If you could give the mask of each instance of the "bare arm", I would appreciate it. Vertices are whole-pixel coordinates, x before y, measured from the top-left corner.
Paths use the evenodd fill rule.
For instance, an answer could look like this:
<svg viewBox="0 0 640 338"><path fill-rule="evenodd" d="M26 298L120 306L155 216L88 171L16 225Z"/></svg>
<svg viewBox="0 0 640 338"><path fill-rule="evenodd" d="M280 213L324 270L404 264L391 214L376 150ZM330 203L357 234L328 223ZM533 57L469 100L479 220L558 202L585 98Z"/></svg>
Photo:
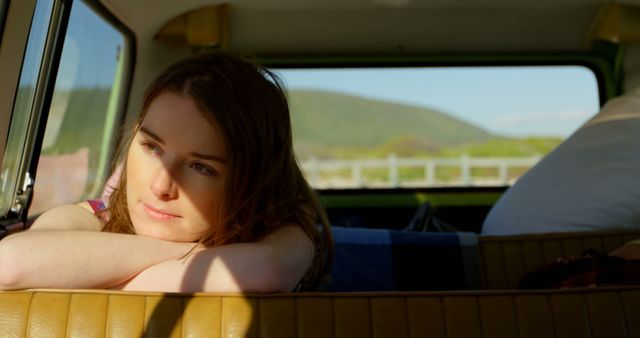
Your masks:
<svg viewBox="0 0 640 338"><path fill-rule="evenodd" d="M91 208L87 202L83 202L78 204L74 204L62 205L51 209L45 212L37 218L33 224L29 229L30 231L39 230L77 230L100 231L102 227L101 221L93 215Z"/></svg>
<svg viewBox="0 0 640 338"><path fill-rule="evenodd" d="M314 251L311 241L299 226L292 225L283 227L256 243L241 243L199 250L183 260L173 259L154 265L119 287L124 290L178 292L263 292L291 291L302 278L312 262Z"/></svg>
<svg viewBox="0 0 640 338"><path fill-rule="evenodd" d="M127 280L149 267L160 262L182 257L194 244L169 242L141 236L107 233L99 232L102 223L83 207L78 205L66 205L51 210L43 214L34 224L31 230L10 236L0 241L0 289L16 289L41 287L56 288L101 288L113 286Z"/></svg>
<svg viewBox="0 0 640 338"><path fill-rule="evenodd" d="M291 290L299 282L313 259L313 246L305 233L297 226L284 226L258 243L242 243L207 249L198 249L186 258L180 259L195 244L169 242L138 236L97 232L101 224L91 213L78 206L63 206L44 213L29 231L11 236L0 242L0 289L13 289L43 287L64 288L105 288L117 285L125 290L155 290L168 292L175 291L243 291L266 292Z"/></svg>

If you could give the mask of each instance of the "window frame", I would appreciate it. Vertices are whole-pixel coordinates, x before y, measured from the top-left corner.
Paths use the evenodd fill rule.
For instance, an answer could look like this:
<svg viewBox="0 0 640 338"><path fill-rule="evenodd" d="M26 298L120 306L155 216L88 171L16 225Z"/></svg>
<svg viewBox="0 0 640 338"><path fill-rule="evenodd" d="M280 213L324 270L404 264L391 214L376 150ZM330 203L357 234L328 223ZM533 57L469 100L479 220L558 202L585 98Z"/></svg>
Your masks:
<svg viewBox="0 0 640 338"><path fill-rule="evenodd" d="M101 3L96 0L74 0L71 2L81 1L88 7L98 16L123 35L124 41L125 51L123 52L124 60L122 79L122 83L120 84L119 103L113 123L114 126L118 125L124 121L126 109L128 104L133 72L136 56L136 40L133 32L110 12ZM57 73L57 67L56 72L53 76L53 80L47 92L46 107L40 114L40 128L31 157L30 166L28 171L36 183L37 181L36 174L47 122L49 109L55 88L55 81ZM113 160L115 155L115 150L119 143L118 135L115 132L109 143L109 147L112 151L107 154L107 159L104 166L98 169L98 177L106 177L106 173L112 168L110 164ZM23 217L33 219L39 215L29 215L28 211L32 197L33 196L29 196L29 202L26 207ZM62 45L59 54L55 60L56 66L59 66L62 54ZM69 20L71 11L70 9L65 22L65 30ZM62 44L63 45L66 34L62 38Z"/></svg>
<svg viewBox="0 0 640 338"><path fill-rule="evenodd" d="M123 35L125 48L123 64L122 82L120 85L120 99L116 114L113 122L115 126L121 125L125 122L131 91L134 71L137 58L137 41L134 32L121 21L98 0L73 0L76 1L82 1L107 23L117 30ZM114 134L109 143L110 152L108 153L104 167L99 169L98 177L104 177L106 183L107 175L112 168L111 164L114 160L116 155L116 149L120 146L121 140L121 136L115 127Z"/></svg>
<svg viewBox="0 0 640 338"><path fill-rule="evenodd" d="M121 99L113 122L115 126L123 121L131 86L136 46L134 33L108 11L102 4L94 0L53 0L53 9L46 40L44 54L38 77L29 118L30 123L25 138L25 146L20 156L20 167L17 181L8 183L15 187L14 203L6 214L0 216L0 238L8 233L23 229L27 223L28 211L32 197L33 186L47 121L68 24L72 7L75 1L82 1L99 16L123 35L125 42L122 81L119 88ZM11 1L7 17L5 34L10 36L10 39L3 39L3 45L22 46L22 48L16 48L9 53L10 48L0 48L0 73L10 75L7 82L12 84L10 90L0 92L0 112L12 112L20 81L20 76L30 32L31 21L25 23L24 17L29 13L32 21L37 0L26 0L24 1ZM9 134L12 113L1 113L0 118L0 131ZM110 141L109 160L113 157L115 144L119 141L115 135ZM6 138L0 138L0 147L6 148L7 142ZM5 151L0 153L0 160L4 160ZM111 166L105 165L102 171L108 171Z"/></svg>
<svg viewBox="0 0 640 338"><path fill-rule="evenodd" d="M9 6L10 0L0 0L0 41L4 31L4 26Z"/></svg>
<svg viewBox="0 0 640 338"><path fill-rule="evenodd" d="M622 48L613 44L595 42L591 51L576 53L540 53L463 55L459 54L434 56L424 55L382 55L371 57L347 55L314 56L308 57L282 55L278 56L264 55L257 57L258 62L277 71L280 68L347 68L370 67L452 67L513 66L583 66L592 71L596 79L600 106L604 105L607 100L621 94L623 81L621 74ZM486 187L461 186L459 187L422 187L374 188L315 189L321 198L330 218L340 218L341 215L366 214L373 210L379 211L380 223L386 222L384 215L396 212L405 212L412 214L420 203L428 202L441 214L454 220L453 224L470 224L468 228L460 228L460 230L477 231L469 222L483 216L508 187L504 186Z"/></svg>
<svg viewBox="0 0 640 338"><path fill-rule="evenodd" d="M351 69L385 67L401 68L424 67L496 67L561 66L579 66L590 70L594 75L598 89L599 106L602 107L608 99L619 95L621 79L615 71L616 55L620 51L616 46L608 45L595 45L593 52L562 54L527 54L493 55L422 56L413 56L401 57L397 56L363 57L340 57L336 56L320 58L315 57L305 58L270 57L258 58L262 64L277 71L282 68L293 69L303 69L308 68L321 69L326 68L334 69L347 68ZM491 187L462 187L424 187L364 188L318 188L317 191L324 195L332 195L336 193L343 198L351 192L358 195L376 190L378 194L386 192L397 194L403 191L410 193L427 193L475 192L484 193L490 191L502 192L506 187L499 186Z"/></svg>
<svg viewBox="0 0 640 338"><path fill-rule="evenodd" d="M2 44L2 48L0 48L0 74L3 75L4 81L0 82L0 136L0 149L5 149L7 142L6 138L8 134L11 117L15 98L18 90L23 60L25 54L31 23L34 13L36 0L26 0L22 1L11 1L7 9L5 24L3 27ZM4 151L0 151L0 163L2 163L4 158ZM29 20L25 20L28 16Z"/></svg>
<svg viewBox="0 0 640 338"><path fill-rule="evenodd" d="M309 68L367 68L386 67L401 68L424 67L487 67L514 66L518 67L535 66L581 66L593 71L598 85L600 106L604 105L607 100L621 94L622 79L616 70L619 66L618 54L622 53L621 47L604 43L602 44L595 44L592 51L580 53L506 54L433 56L425 55L400 56L396 55L371 57L351 56L305 57L284 57L258 56L258 60L262 65L275 70L282 68L300 69Z"/></svg>
<svg viewBox="0 0 640 338"><path fill-rule="evenodd" d="M33 185L32 176L29 170L34 149L34 139L38 138L43 107L48 107L48 94L51 84L57 73L57 66L56 61L61 53L62 47L61 39L66 31L66 21L71 8L71 3L60 0L51 0L51 7L45 33L41 53L38 57L37 64L28 66L36 66L38 71L34 85L33 94L29 97L30 103L26 111L16 112L18 99L18 92L22 79L26 54L31 37L31 30L35 17L38 4L35 0L31 9L31 18L24 42L20 64L17 70L18 74L14 95L11 101L11 113L6 116L7 127L3 155L3 168L5 163L9 142L23 141L22 147L17 154L12 154L17 162L17 171L11 175L11 181L2 181L9 186L5 192L9 198L8 211L3 209L2 224L24 224L26 220L26 211L30 202L31 192ZM15 113L23 114L26 123L24 131L12 136L11 131L17 126L10 126L14 121Z"/></svg>

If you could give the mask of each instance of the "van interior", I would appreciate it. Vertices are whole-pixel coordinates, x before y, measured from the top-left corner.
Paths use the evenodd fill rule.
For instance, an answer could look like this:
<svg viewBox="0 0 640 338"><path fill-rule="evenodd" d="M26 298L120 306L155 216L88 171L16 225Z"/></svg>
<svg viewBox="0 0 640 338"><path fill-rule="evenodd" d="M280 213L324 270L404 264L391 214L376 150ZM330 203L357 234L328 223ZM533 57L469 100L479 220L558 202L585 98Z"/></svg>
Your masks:
<svg viewBox="0 0 640 338"><path fill-rule="evenodd" d="M100 197L118 159L118 150L141 109L145 88L167 65L197 52L223 51L248 56L277 73L287 90L298 162L326 208L336 241L336 253L328 283L313 292L274 294L189 294L133 293L105 290L29 290L0 292L0 336L41 335L113 336L380 337L640 337L640 287L634 286L533 290L517 288L523 276L561 257L580 256L590 248L605 254L640 236L640 228L498 236L481 233L485 217L507 189L593 117L608 101L640 88L640 0L499 1L381 0L224 0L71 0L0 0L0 134L0 163L0 238L26 229L33 220L52 206Z"/></svg>

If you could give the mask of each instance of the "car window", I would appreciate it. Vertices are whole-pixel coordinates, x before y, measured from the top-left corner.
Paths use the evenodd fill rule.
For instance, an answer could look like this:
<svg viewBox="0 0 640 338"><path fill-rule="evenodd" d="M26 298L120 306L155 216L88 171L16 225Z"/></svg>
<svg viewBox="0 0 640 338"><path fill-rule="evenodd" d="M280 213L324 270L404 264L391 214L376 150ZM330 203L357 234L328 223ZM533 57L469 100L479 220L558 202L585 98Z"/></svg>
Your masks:
<svg viewBox="0 0 640 338"><path fill-rule="evenodd" d="M33 124L34 109L37 105L36 88L41 81L39 71L43 66L48 31L50 26L54 5L54 0L37 0L31 25L17 92L13 109L9 133L0 175L0 210L5 216L14 204L16 192L20 184L20 176L24 169L22 168L29 144L26 140L28 133Z"/></svg>
<svg viewBox="0 0 640 338"><path fill-rule="evenodd" d="M503 186L511 184L543 156L553 149L599 109L599 95L597 79L590 69L580 66L531 66L527 67L452 67L277 69L288 89L296 153L308 180L315 188L363 188L482 186Z"/></svg>
<svg viewBox="0 0 640 338"><path fill-rule="evenodd" d="M29 211L30 215L39 213L53 206L65 203L77 202L99 193L110 165L110 156L116 134L116 122L119 118L123 99L124 72L126 67L128 55L128 41L124 33L102 17L94 10L82 1L76 1L73 5L66 34L44 137L35 181L33 202Z"/></svg>

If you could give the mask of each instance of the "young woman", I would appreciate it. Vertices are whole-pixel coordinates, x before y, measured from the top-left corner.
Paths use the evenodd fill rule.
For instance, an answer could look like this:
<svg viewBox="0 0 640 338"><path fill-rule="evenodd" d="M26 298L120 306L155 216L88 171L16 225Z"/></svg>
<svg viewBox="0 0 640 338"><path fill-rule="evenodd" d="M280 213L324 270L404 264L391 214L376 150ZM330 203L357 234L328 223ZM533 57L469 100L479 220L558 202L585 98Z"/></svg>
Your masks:
<svg viewBox="0 0 640 338"><path fill-rule="evenodd" d="M303 177L294 157L289 113L286 99L277 79L272 73L247 61L225 54L203 54L180 61L170 67L151 84L145 95L142 112L125 147L124 169L106 207L95 201L57 207L42 214L28 231L10 236L0 242L0 289L45 288L113 288L126 290L177 291L183 292L214 291L273 292L315 287L326 272L332 255L332 241L325 213Z"/></svg>

